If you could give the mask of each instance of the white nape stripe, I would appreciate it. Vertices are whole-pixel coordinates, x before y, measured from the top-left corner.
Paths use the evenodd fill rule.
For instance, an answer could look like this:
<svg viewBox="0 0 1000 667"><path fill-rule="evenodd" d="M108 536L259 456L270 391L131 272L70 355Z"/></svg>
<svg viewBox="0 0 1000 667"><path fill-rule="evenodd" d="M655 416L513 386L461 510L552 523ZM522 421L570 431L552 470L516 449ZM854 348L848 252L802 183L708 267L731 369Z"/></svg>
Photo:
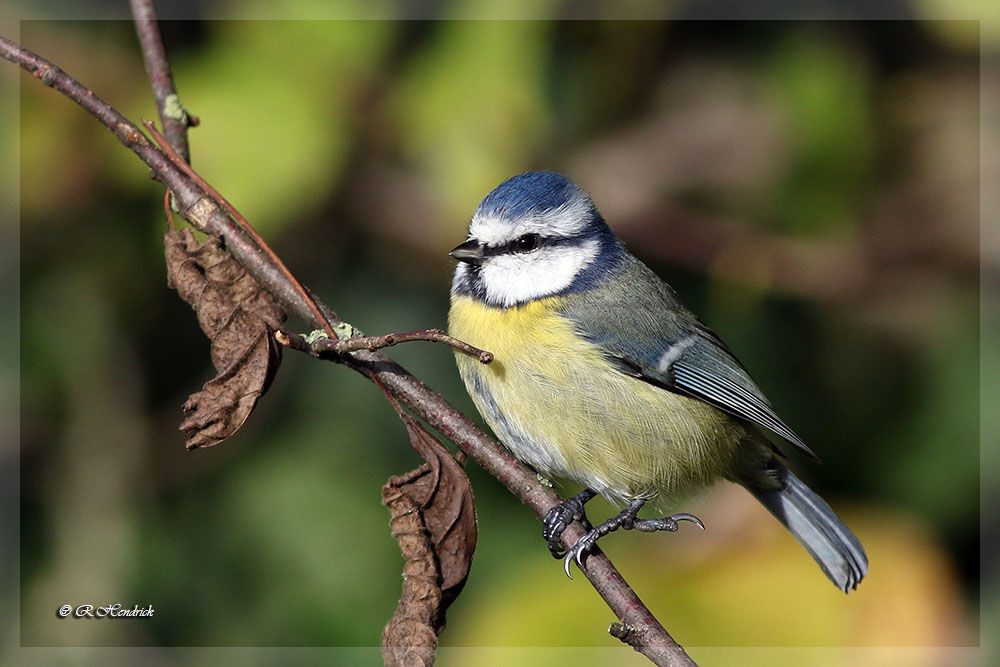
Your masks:
<svg viewBox="0 0 1000 667"><path fill-rule="evenodd" d="M497 255L488 258L480 268L481 283L485 290L486 300L489 304L504 308L554 294L568 288L579 273L596 259L600 244L595 238L572 245L544 246L530 253L513 253Z"/></svg>

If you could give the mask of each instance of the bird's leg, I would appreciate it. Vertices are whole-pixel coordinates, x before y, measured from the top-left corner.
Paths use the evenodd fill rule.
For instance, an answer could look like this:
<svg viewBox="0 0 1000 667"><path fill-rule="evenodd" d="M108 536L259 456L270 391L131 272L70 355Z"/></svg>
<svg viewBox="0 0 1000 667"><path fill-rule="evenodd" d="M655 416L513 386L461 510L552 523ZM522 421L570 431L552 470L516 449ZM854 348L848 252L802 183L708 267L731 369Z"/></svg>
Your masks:
<svg viewBox="0 0 1000 667"><path fill-rule="evenodd" d="M678 529L678 521L685 520L694 523L704 530L704 525L696 516L686 513L679 513L671 516L652 519L637 519L637 513L647 501L641 498L630 502L628 506L616 516L604 522L580 539L575 546L568 551L564 560L564 568L568 577L572 578L570 571L570 565L574 559L580 568L584 567L583 558L594 546L598 539L620 528L628 530L635 529L644 532L666 531L673 532Z"/></svg>
<svg viewBox="0 0 1000 667"><path fill-rule="evenodd" d="M548 543L549 549L555 559L563 557L564 553L560 540L562 534L568 525L580 518L588 528L590 527L584 512L584 504L596 496L596 492L589 488L553 507L547 514L543 520L542 536Z"/></svg>

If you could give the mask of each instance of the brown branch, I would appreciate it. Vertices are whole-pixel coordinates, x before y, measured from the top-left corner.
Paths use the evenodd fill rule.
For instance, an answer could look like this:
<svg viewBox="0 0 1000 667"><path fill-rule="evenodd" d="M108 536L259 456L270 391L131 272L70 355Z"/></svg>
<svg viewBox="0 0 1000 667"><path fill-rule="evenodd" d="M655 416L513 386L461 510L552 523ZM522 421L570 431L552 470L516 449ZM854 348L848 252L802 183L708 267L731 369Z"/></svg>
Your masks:
<svg viewBox="0 0 1000 667"><path fill-rule="evenodd" d="M174 86L172 75L155 12L153 8L152 0L129 0L147 71L152 87L164 133L169 143L185 162L191 162L187 137L187 128L198 124L197 118L189 115L181 103Z"/></svg>
<svg viewBox="0 0 1000 667"><path fill-rule="evenodd" d="M319 322L328 336L335 337L332 326L324 317L313 297L296 278L273 250L246 219L231 203L201 177L173 148L163 135L158 132L154 124L144 120L144 124L160 148L177 168L189 177L219 205L226 210L229 215L252 240L293 287L309 308L311 315Z"/></svg>
<svg viewBox="0 0 1000 667"><path fill-rule="evenodd" d="M321 328L307 301L229 216L199 187L146 138L139 128L91 91L53 64L1 36L0 55L31 73L44 83L75 101L112 131L122 144L134 152L152 169L154 177L173 191L180 212L201 230L224 238L226 247L241 264L284 305L314 328ZM442 397L378 350L359 350L337 357L337 361L379 382L419 417L465 451L541 518L561 500L553 490L539 481L537 475ZM622 623L629 628L630 645L659 665L693 665L693 661L672 638L628 585L612 563L598 548L588 556L584 574ZM563 544L570 548L586 532L578 521L563 532ZM316 302L324 319L335 325L343 321L318 298Z"/></svg>
<svg viewBox="0 0 1000 667"><path fill-rule="evenodd" d="M448 335L439 328L418 331L342 339L322 338L311 342L301 335L283 331L276 332L276 338L283 345L318 357L325 352L340 354L362 350L375 350L405 342L420 341L436 342L444 344L475 358L485 365L491 363L494 357L492 353L478 348Z"/></svg>

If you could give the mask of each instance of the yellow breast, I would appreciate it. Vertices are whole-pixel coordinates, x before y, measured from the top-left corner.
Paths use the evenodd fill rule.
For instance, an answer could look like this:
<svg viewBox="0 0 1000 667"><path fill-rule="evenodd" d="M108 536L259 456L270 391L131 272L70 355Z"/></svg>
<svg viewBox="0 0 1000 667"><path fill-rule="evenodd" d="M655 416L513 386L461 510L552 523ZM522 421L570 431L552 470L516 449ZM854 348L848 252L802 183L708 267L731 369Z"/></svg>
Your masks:
<svg viewBox="0 0 1000 667"><path fill-rule="evenodd" d="M662 495L673 496L709 483L731 471L734 451L746 432L741 425L707 404L671 392L618 371L597 346L581 337L558 311L563 297L548 297L507 309L489 308L471 297L453 296L449 318L449 334L493 353L495 360L487 366L461 353L456 356L462 380L488 425L516 456L542 472L574 480L618 501Z"/></svg>

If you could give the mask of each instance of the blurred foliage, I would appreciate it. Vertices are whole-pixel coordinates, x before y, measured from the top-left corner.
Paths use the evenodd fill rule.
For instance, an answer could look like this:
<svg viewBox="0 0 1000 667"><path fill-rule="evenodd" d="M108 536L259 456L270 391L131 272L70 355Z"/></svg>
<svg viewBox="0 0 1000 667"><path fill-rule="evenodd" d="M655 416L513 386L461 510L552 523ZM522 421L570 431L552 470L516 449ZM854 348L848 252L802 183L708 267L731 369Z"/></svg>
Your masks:
<svg viewBox="0 0 1000 667"><path fill-rule="evenodd" d="M912 647L900 652L744 650L738 663L855 664L947 664L949 654L923 647L976 646L980 581L980 406L996 409L997 387L980 384L979 169L997 150L980 142L980 45L973 25L950 22L731 22L214 21L163 23L180 98L203 123L190 132L194 165L263 232L297 275L349 321L371 334L445 325L453 248L480 198L505 177L533 167L560 169L588 189L610 223L736 350L780 411L824 459L822 467L795 460L792 465L840 511L870 551L871 575L851 597L835 591L791 538L742 490L722 485L683 505L707 521L706 534L614 535L605 548L644 600L697 661L733 662L725 647ZM232 441L202 452L185 453L179 405L211 375L207 347L188 307L164 286L161 192L141 163L76 106L23 73L20 80L20 155L2 154L20 164L21 273L21 643L30 646L375 646L399 596L400 559L378 491L387 478L417 466L403 428L375 387L344 369L290 353L259 409ZM641 661L604 632L612 615L582 578L569 582L544 548L536 519L472 463L481 539L468 584L449 614L440 663L531 661L582 664ZM129 22L22 22L20 42L66 69L134 120L156 113ZM392 349L392 356L470 415L475 414L444 347L416 343ZM58 620L58 606L85 602L154 605L154 618L93 623ZM335 653L345 662L380 662L377 650ZM1000 38L983 23L984 49L994 54ZM187 662L214 660L208 649L187 653ZM987 254L981 268L995 275L999 257ZM981 351L996 376L996 348ZM558 2L532 10L561 16ZM270 661L266 654L246 653L247 663ZM594 518L612 511L595 501Z"/></svg>

